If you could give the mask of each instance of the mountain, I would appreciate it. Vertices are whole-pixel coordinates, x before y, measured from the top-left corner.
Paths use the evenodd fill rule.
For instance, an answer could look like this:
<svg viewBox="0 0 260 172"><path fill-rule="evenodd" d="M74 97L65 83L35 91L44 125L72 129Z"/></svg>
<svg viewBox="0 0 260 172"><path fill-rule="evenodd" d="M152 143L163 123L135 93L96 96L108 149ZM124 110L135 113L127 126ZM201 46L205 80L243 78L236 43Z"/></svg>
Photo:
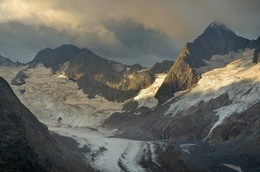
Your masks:
<svg viewBox="0 0 260 172"><path fill-rule="evenodd" d="M7 58L0 55L0 65L3 66L12 66L19 65L19 63L16 63Z"/></svg>
<svg viewBox="0 0 260 172"><path fill-rule="evenodd" d="M1 171L70 171L74 170L81 171L91 170L91 168L84 164L78 155L62 146L49 132L46 126L39 122L36 118L20 101L16 96L7 82L0 76L0 131L1 129L0 138L0 167Z"/></svg>
<svg viewBox="0 0 260 172"><path fill-rule="evenodd" d="M255 48L259 47L259 40L253 40L251 41L245 38L238 36L232 31L225 26L224 24L216 22L212 22L201 35L192 42L187 43L179 55L179 56L175 63L168 72L167 76L164 81L164 82L157 92L156 97L160 103L162 103L174 96L174 93L181 90L185 90L193 87L199 80L201 73L196 71L195 69L206 65L204 60L208 60L214 55L223 55L229 53L227 52L242 50L248 48Z"/></svg>
<svg viewBox="0 0 260 172"><path fill-rule="evenodd" d="M99 171L132 171L136 169L143 171L259 171L260 156L259 152L260 148L260 102L259 47L260 39L250 40L240 37L221 23L213 22L199 37L192 42L186 44L175 63L165 61L161 63L155 64L151 69L145 69L139 65L126 65L104 59L96 55L87 49L80 49L71 45L66 45L53 49L46 49L39 52L28 68L17 74L13 88L21 100L37 117L41 121L50 126L52 132L70 137L80 145L72 148L84 152L84 157ZM136 88L134 92L129 91L129 87ZM53 137L59 142L58 137ZM42 155L41 151L36 153ZM167 74L160 74L167 71Z"/></svg>
<svg viewBox="0 0 260 172"><path fill-rule="evenodd" d="M98 95L105 97L108 100L121 102L126 100L132 97L141 89L151 85L154 80L154 74L150 71L145 69L141 66L137 64L135 65L126 65L116 62L102 58L87 49L80 49L72 45L63 45L54 49L50 49L48 48L40 51L33 60L30 65L30 68L35 68L39 64L43 64L47 68L51 68L54 73L63 73L70 79L76 82L83 91L87 94L89 98L93 98Z"/></svg>
<svg viewBox="0 0 260 172"><path fill-rule="evenodd" d="M174 62L175 61L165 60L164 61L156 63L150 68L150 71L155 74L167 73L172 66L173 66Z"/></svg>

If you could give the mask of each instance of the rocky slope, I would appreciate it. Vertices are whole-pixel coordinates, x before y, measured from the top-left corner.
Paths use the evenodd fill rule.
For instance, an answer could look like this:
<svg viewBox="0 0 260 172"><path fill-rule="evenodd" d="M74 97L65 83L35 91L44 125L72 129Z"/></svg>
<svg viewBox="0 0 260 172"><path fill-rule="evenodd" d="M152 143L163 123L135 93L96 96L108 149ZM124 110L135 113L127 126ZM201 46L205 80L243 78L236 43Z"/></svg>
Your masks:
<svg viewBox="0 0 260 172"><path fill-rule="evenodd" d="M116 101L121 102L126 100L132 97L141 89L151 85L154 80L154 74L148 70L144 70L144 68L139 65L131 65L131 66L122 64L109 60L104 59L95 54L87 49L80 49L72 45L63 45L59 47L54 49L45 49L39 52L31 63L30 68L34 68L41 63L47 68L51 68L53 73L63 73L70 79L77 82L80 88L87 94L89 98L93 98L97 95L103 96L110 101Z"/></svg>
<svg viewBox="0 0 260 172"><path fill-rule="evenodd" d="M80 171L92 170L88 166L84 164L80 158L80 156L66 149L53 138L48 131L47 127L40 123L35 117L19 100L15 95L7 82L0 76L0 131L1 129L0 138L0 167L1 171L69 171L73 170Z"/></svg>
<svg viewBox="0 0 260 172"><path fill-rule="evenodd" d="M165 80L161 87L156 94L156 98L162 103L174 96L175 92L188 89L195 85L198 81L201 73L194 70L194 68L198 68L206 65L204 61L210 59L214 55L223 55L229 52L247 48L256 48L260 46L259 39L255 40L249 40L245 38L238 36L224 25L220 23L212 22L201 35L192 42L187 43L180 54L175 64L171 67Z"/></svg>

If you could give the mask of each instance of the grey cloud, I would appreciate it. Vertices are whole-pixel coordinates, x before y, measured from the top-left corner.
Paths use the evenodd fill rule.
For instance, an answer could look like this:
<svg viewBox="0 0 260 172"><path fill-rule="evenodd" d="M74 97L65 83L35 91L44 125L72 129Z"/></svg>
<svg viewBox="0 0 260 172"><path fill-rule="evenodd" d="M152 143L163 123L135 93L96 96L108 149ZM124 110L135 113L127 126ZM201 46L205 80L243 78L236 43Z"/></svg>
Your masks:
<svg viewBox="0 0 260 172"><path fill-rule="evenodd" d="M167 59L171 59L172 60L176 57L179 50L181 46L176 43L165 34L161 32L151 29L147 29L142 25L135 22L129 19L122 21L110 21L104 24L106 27L114 33L123 46L117 51L111 53L107 52L109 56L113 57L116 59L125 63L139 63L144 64L148 66L160 61Z"/></svg>
<svg viewBox="0 0 260 172"><path fill-rule="evenodd" d="M31 60L35 55L38 50L48 47L52 48L60 44L67 43L71 42L65 34L59 33L55 30L51 28L41 26L37 27L29 26L19 23L15 23L11 22L13 23L8 23L0 24L0 54L9 58L14 61L27 62Z"/></svg>

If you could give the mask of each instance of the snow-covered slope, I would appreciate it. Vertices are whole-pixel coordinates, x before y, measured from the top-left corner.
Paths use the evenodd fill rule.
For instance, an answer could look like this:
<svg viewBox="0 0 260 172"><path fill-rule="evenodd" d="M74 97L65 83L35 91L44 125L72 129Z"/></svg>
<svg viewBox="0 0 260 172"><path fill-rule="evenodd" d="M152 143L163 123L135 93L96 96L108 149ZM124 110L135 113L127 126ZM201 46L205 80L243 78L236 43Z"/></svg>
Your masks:
<svg viewBox="0 0 260 172"><path fill-rule="evenodd" d="M214 128L221 124L226 118L232 114L236 113L240 113L244 111L252 106L256 103L260 101L260 75L258 71L260 71L260 64L256 65L252 63L252 59L254 50L247 50L241 52L237 54L233 54L238 59L230 63L224 67L215 69L208 72L202 74L202 77L196 86L188 93L172 104L168 110L164 115L169 115L174 116L183 111L189 108L194 106L198 106L202 101L206 102L223 94L228 92L229 98L232 102L231 104L217 109L215 111L218 118L217 122L214 124L209 133L208 136L210 135ZM217 64L223 63L225 56L218 56L217 58L213 58L211 62L207 63L210 65L199 70L207 70L214 67Z"/></svg>
<svg viewBox="0 0 260 172"><path fill-rule="evenodd" d="M52 75L51 70L42 66L43 65L39 65L35 68L27 68L24 72L28 77L25 84L21 86L12 86L17 95L21 100L37 117L40 121L47 125L56 126L56 125L73 126L99 126L111 113L116 111L120 111L121 107L121 104L108 101L103 98L98 96L94 99L88 99L86 95L79 89L77 84L65 77L62 73L54 75Z"/></svg>
<svg viewBox="0 0 260 172"><path fill-rule="evenodd" d="M144 89L140 90L140 91L136 97L134 97L134 100L138 102L138 108L144 106L151 108L155 107L158 103L158 100L154 97L159 88L162 84L166 76L166 74L157 74L154 83L150 86Z"/></svg>

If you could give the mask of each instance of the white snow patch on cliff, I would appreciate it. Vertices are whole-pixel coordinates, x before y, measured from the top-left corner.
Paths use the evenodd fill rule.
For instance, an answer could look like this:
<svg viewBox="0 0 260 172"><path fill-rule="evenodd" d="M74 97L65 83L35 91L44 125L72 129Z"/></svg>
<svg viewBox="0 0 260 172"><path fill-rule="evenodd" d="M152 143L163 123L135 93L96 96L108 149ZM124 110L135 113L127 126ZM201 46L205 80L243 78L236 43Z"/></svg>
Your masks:
<svg viewBox="0 0 260 172"><path fill-rule="evenodd" d="M229 164L221 164L232 169L238 172L243 172L243 169L242 171L241 167L235 165Z"/></svg>
<svg viewBox="0 0 260 172"><path fill-rule="evenodd" d="M162 84L167 74L157 74L154 83L150 86L144 89L140 90L140 91L136 97L134 97L134 100L138 102L138 108L142 107L143 106L151 108L155 107L158 103L158 100L154 97L156 93Z"/></svg>
<svg viewBox="0 0 260 172"><path fill-rule="evenodd" d="M204 73L198 83L190 92L185 95L179 100L173 103L165 114L165 115L169 115L174 116L187 109L193 106L197 106L201 101L207 102L212 99L217 97L228 92L229 98L233 103L215 110L216 114L219 118L217 122L213 126L210 131L208 135L209 137L214 128L222 123L225 119L232 114L236 113L240 113L252 106L256 103L260 101L260 73L259 75L260 68L260 64L253 64L252 59L254 50L246 50L238 53L239 59L234 61L230 63L224 67L215 69ZM221 59L219 55L217 59ZM237 59L235 56L233 59ZM225 58L225 56L222 57Z"/></svg>

